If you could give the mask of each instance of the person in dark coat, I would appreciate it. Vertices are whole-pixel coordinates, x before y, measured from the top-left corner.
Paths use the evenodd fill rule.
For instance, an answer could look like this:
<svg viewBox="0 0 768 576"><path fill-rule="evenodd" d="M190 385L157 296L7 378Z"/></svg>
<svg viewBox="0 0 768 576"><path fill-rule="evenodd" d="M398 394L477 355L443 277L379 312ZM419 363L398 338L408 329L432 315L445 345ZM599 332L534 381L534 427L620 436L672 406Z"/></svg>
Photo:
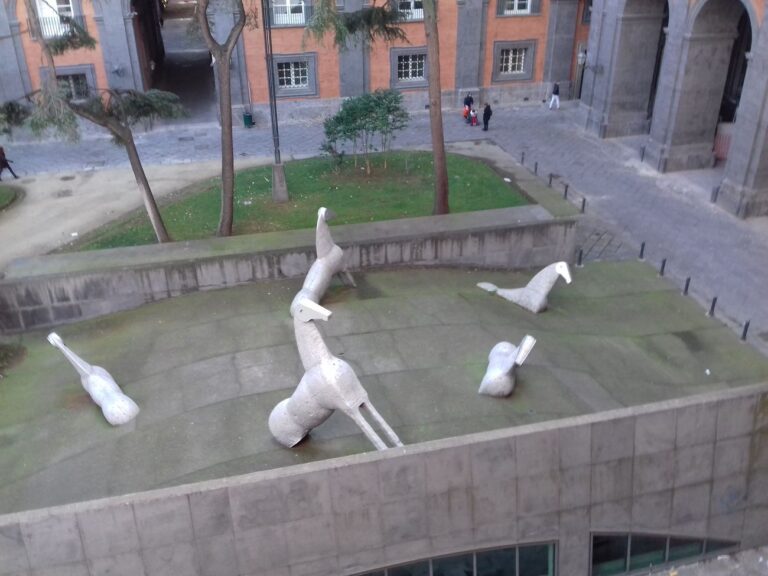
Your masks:
<svg viewBox="0 0 768 576"><path fill-rule="evenodd" d="M486 103L484 107L483 116L482 115L483 123L483 130L488 132L488 126L490 119L492 115L492 110L490 104Z"/></svg>
<svg viewBox="0 0 768 576"><path fill-rule="evenodd" d="M470 92L468 92L465 97L463 102L464 104L465 115L464 116L468 124L471 122L469 112L473 109L474 100Z"/></svg>
<svg viewBox="0 0 768 576"><path fill-rule="evenodd" d="M0 146L0 179L1 181L2 171L8 169L16 180L19 178L13 170L9 163L13 161L7 160L5 153L4 148Z"/></svg>

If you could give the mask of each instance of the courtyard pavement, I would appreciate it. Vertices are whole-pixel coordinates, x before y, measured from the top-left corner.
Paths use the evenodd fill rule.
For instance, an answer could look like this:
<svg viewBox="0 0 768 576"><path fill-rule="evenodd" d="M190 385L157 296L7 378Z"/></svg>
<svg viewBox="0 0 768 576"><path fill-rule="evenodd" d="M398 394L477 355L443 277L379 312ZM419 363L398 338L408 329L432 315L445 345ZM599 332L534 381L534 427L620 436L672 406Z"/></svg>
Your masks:
<svg viewBox="0 0 768 576"><path fill-rule="evenodd" d="M709 202L711 190L719 175L717 170L660 175L640 162L641 137L602 141L580 130L580 113L575 103L567 103L560 111L549 111L543 104L495 109L489 133L465 125L457 112L444 114L446 142L461 142L488 138L518 161L525 152L525 165L533 169L535 162L543 180L552 172L554 185L560 190L568 182L574 202L586 197L586 219L581 243L586 259L626 258L629 251L636 254L641 242L646 242L646 258L657 267L666 258L666 274L682 287L686 277L691 277L691 292L706 309L713 297L718 296L716 313L738 331L745 321L752 319L751 341L768 353L768 305L765 297L768 284L768 217L740 221ZM92 134L78 144L56 142L10 143L5 147L19 172L31 186L46 173L62 177L86 178L93 171L127 166L126 155L106 138L95 138ZM211 173L219 153L219 129L215 123L169 126L138 135L138 146L145 163L150 166L187 164L193 171L202 162ZM285 160L319 154L323 125L318 117L300 121L293 120L280 126L282 155ZM272 156L270 127L261 126L248 130L239 127L235 132L235 149L238 160L247 164L269 162ZM415 112L407 128L395 140L396 148L429 148L429 120L426 111ZM2 239L6 251L13 253L14 243L25 243L25 235L21 232ZM70 214L72 231L82 233L77 217ZM56 217L56 198L50 198L50 217ZM41 226L35 221L26 221L26 226ZM139 205L138 198L131 201L134 208ZM0 219L0 235L6 219ZM165 172L172 178L173 169Z"/></svg>

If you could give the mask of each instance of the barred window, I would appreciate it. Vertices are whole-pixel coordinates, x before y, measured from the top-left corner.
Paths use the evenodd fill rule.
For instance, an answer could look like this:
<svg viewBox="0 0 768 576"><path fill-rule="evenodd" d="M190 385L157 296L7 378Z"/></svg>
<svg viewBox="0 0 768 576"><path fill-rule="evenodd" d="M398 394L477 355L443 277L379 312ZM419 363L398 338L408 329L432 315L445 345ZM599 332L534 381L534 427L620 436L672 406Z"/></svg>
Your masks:
<svg viewBox="0 0 768 576"><path fill-rule="evenodd" d="M527 48L510 48L508 49L501 49L499 57L499 67L498 72L501 74L520 74L525 72L525 62L527 54Z"/></svg>
<svg viewBox="0 0 768 576"><path fill-rule="evenodd" d="M397 77L398 81L409 80L425 80L425 74L426 54L399 54L397 57Z"/></svg>
<svg viewBox="0 0 768 576"><path fill-rule="evenodd" d="M423 20L423 4L422 0L399 0L398 4L398 8L402 14L405 20Z"/></svg>
<svg viewBox="0 0 768 576"><path fill-rule="evenodd" d="M531 9L530 0L500 0L504 3L503 6L503 15L520 14L529 14Z"/></svg>
<svg viewBox="0 0 768 576"><path fill-rule="evenodd" d="M88 98L89 94L89 86L86 74L69 74L67 75L57 75L58 83L64 92L65 98L72 100L82 100Z"/></svg>
<svg viewBox="0 0 768 576"><path fill-rule="evenodd" d="M307 88L309 85L309 65L307 61L291 61L289 62L281 62L277 63L277 79L278 85L281 89L302 88Z"/></svg>

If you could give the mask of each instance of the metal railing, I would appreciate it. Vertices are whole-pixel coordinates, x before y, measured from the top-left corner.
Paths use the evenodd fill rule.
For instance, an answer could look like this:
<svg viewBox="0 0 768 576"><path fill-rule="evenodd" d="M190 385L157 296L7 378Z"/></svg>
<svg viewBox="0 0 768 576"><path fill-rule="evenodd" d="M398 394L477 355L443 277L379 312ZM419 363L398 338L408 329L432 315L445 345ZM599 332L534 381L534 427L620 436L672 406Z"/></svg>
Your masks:
<svg viewBox="0 0 768 576"><path fill-rule="evenodd" d="M424 14L423 9L402 9L402 7L399 11L401 15L402 21L407 21L424 20Z"/></svg>
<svg viewBox="0 0 768 576"><path fill-rule="evenodd" d="M78 26L84 30L86 29L85 17L81 15L75 16L62 16L58 17L39 17L39 21L43 37L47 39L61 37L71 33L74 26Z"/></svg>

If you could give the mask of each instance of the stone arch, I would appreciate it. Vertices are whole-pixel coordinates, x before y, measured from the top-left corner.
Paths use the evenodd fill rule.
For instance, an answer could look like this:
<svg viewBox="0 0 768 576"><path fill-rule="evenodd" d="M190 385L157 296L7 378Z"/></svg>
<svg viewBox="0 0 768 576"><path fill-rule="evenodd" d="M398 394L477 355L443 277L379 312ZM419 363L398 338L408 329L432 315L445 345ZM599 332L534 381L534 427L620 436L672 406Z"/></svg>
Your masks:
<svg viewBox="0 0 768 576"><path fill-rule="evenodd" d="M710 0L698 0L688 13L686 29L687 33L692 33L702 11L709 6L709 10L716 1ZM753 5L750 1L738 0L734 0L742 5L742 6L747 13L749 18L752 36L753 39L756 39L759 33L759 21L758 16Z"/></svg>

